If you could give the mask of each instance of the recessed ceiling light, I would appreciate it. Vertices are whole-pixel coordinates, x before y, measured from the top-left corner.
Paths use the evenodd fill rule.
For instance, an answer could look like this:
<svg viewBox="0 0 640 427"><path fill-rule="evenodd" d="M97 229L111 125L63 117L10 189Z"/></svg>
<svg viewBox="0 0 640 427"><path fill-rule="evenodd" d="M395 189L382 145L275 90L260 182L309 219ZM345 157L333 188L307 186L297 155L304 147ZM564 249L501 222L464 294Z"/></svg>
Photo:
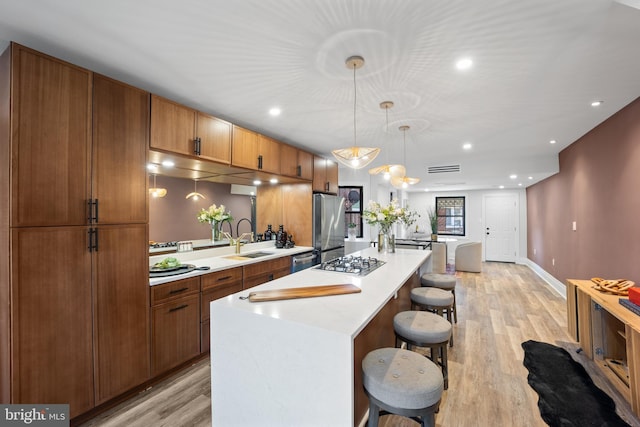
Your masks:
<svg viewBox="0 0 640 427"><path fill-rule="evenodd" d="M518 183L518 186L522 186L522 183Z"/></svg>
<svg viewBox="0 0 640 427"><path fill-rule="evenodd" d="M499 187L500 189L504 189L505 188L504 185L500 185Z"/></svg>
<svg viewBox="0 0 640 427"><path fill-rule="evenodd" d="M510 177L510 179L517 179L517 175L515 174L511 174Z"/></svg>
<svg viewBox="0 0 640 427"><path fill-rule="evenodd" d="M469 58L465 58L458 60L456 63L456 68L459 70L466 70L472 67L473 63L473 61Z"/></svg>
<svg viewBox="0 0 640 427"><path fill-rule="evenodd" d="M464 143L462 147L465 150L470 150L472 148L472 144L468 142L466 143Z"/></svg>
<svg viewBox="0 0 640 427"><path fill-rule="evenodd" d="M278 179L274 178L271 178L270 181L271 184L276 184L278 183Z"/></svg>
<svg viewBox="0 0 640 427"><path fill-rule="evenodd" d="M175 163L172 161L168 160L164 160L163 162L162 160L162 164L165 168L166 167L170 168L175 166Z"/></svg>
<svg viewBox="0 0 640 427"><path fill-rule="evenodd" d="M253 183L255 185L260 185L261 183L261 181L259 180L254 180Z"/></svg>
<svg viewBox="0 0 640 427"><path fill-rule="evenodd" d="M558 141L554 140L550 140L549 142L550 144L554 144Z"/></svg>
<svg viewBox="0 0 640 427"><path fill-rule="evenodd" d="M531 180L534 178L532 176L528 176L528 179Z"/></svg>
<svg viewBox="0 0 640 427"><path fill-rule="evenodd" d="M602 105L603 101L595 100L597 101L593 101L591 104L592 107L597 107L601 105Z"/></svg>
<svg viewBox="0 0 640 427"><path fill-rule="evenodd" d="M281 113L281 109L277 107L274 107L269 110L269 114L272 116L279 116Z"/></svg>

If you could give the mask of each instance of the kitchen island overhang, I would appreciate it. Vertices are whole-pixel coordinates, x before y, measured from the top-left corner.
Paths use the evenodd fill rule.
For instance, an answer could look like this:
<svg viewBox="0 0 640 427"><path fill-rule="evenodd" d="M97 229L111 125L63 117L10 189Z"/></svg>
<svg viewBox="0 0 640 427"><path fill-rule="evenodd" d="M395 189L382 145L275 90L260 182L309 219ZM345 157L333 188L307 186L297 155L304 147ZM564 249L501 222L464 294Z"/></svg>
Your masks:
<svg viewBox="0 0 640 427"><path fill-rule="evenodd" d="M365 276L309 269L212 302L211 307L211 359L212 415L213 425L234 426L260 425L271 426L351 426L360 421L354 411L354 379L361 367L353 359L361 352L354 348L354 343L365 327L382 311L387 311L401 287L426 271L431 251L400 249L391 254L380 254L373 247L354 254L382 259L387 264ZM239 298L254 291L334 284L349 283L362 288L361 293L313 298L253 303ZM385 328L381 333L391 337L393 333Z"/></svg>

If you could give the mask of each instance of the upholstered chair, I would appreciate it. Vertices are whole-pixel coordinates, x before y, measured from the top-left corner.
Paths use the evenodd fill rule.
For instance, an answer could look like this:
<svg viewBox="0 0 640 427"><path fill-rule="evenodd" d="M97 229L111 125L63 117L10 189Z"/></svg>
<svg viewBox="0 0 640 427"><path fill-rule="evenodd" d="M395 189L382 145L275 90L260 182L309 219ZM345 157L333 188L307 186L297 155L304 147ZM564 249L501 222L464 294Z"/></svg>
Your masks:
<svg viewBox="0 0 640 427"><path fill-rule="evenodd" d="M464 243L457 246L455 252L455 267L456 271L474 272L477 273L481 272L482 268L482 246L481 242L471 242L467 243Z"/></svg>

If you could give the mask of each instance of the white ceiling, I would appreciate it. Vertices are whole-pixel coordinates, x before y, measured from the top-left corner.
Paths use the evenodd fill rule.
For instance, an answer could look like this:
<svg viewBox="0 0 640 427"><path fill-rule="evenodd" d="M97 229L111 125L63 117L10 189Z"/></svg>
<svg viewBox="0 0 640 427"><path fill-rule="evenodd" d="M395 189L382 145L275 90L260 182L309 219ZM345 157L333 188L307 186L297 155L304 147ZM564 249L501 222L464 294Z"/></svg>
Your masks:
<svg viewBox="0 0 640 427"><path fill-rule="evenodd" d="M161 0L0 0L0 38L5 44L12 40L328 157L331 149L353 145L353 73L344 63L348 56L362 55L367 63L357 73L357 145L382 147L382 153L370 167L390 162L406 164L408 176L422 178L413 189L452 190L527 186L558 171L557 153L640 95L640 19L639 0L476 0L185 0L179 1ZM426 167L459 164L460 173L429 175ZM456 71L455 61L463 56L472 58L475 66L466 72ZM389 112L389 132L379 102L390 100L396 104ZM406 162L400 125L411 125L406 135ZM275 105L284 111L276 119L267 113ZM469 152L460 148L465 141L474 144ZM596 109L589 105L594 99L605 103Z"/></svg>

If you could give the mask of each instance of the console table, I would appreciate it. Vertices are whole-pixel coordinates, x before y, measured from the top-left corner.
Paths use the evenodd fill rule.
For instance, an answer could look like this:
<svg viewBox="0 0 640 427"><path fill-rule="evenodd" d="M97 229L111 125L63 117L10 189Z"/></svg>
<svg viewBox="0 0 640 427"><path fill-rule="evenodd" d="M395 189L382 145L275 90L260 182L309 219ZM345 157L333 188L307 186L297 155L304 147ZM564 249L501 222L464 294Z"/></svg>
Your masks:
<svg viewBox="0 0 640 427"><path fill-rule="evenodd" d="M640 317L620 304L619 299L624 297L604 293L593 289L594 283L589 280L581 280L569 279L567 283L567 303L568 325L569 332L580 345L586 355L595 361L611 382L625 397L630 402L633 412L640 417Z"/></svg>

